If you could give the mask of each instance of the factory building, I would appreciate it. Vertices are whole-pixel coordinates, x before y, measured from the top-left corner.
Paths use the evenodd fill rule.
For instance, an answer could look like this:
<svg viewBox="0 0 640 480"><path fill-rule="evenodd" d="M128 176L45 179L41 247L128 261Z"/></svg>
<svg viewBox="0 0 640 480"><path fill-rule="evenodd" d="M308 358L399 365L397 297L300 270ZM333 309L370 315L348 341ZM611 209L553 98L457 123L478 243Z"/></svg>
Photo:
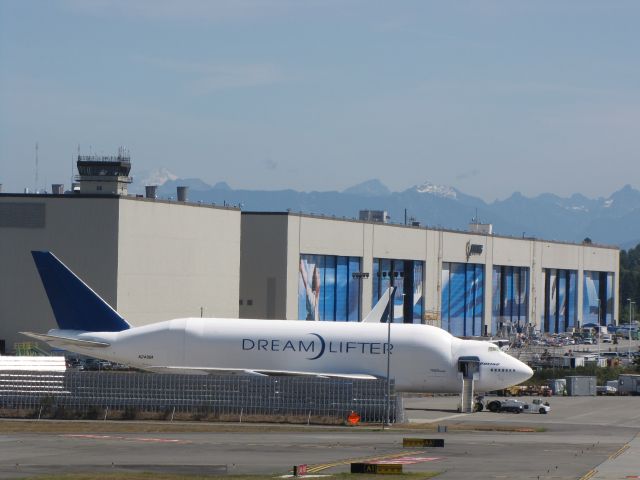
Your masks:
<svg viewBox="0 0 640 480"><path fill-rule="evenodd" d="M274 318L337 321L356 321L368 313L389 285L396 286L393 314L394 322L427 323L440 327L458 336L492 335L530 329L548 333L561 333L589 323L605 325L616 322L618 298L619 249L589 244L576 244L493 235L490 228L472 228L467 232L322 217L293 213L261 213L243 212L240 285L240 317L245 318Z"/></svg>
<svg viewBox="0 0 640 480"><path fill-rule="evenodd" d="M0 353L13 351L14 343L28 341L19 331L45 332L56 325L31 255L31 250L50 250L134 326L183 317L256 318L331 321L357 321L363 318L390 285L397 287L391 314L394 322L425 323L438 326L458 336L494 335L530 329L550 333L564 332L589 323L604 325L617 322L619 255L618 248L493 235L491 225L472 226L468 232L389 224L385 212L369 212L359 221L290 213L241 212L237 208L188 203L186 187L178 187L178 201L157 200L154 186L147 187L147 197L127 195L130 166L128 154L121 150L116 157L78 156L78 185L65 195L59 185L55 194L0 194Z"/></svg>
<svg viewBox="0 0 640 480"><path fill-rule="evenodd" d="M217 207L115 195L26 195L0 194L0 329L0 352L12 352L15 343L29 341L20 331L44 332L56 326L45 292L30 254L31 250L50 250L132 324L139 325L180 317L215 316L237 318L239 301L240 213L238 209Z"/></svg>

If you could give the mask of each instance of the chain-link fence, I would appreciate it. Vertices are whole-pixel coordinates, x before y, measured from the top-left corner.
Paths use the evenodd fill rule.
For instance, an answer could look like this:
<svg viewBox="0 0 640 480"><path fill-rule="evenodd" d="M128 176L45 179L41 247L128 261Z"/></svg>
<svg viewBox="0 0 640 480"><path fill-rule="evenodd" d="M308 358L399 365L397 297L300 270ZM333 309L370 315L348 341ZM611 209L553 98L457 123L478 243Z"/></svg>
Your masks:
<svg viewBox="0 0 640 480"><path fill-rule="evenodd" d="M32 372L0 372L0 410L7 411L23 410L37 416L78 417L109 415L115 416L115 412L128 412L129 418L144 413L161 414L161 419L184 414L210 419L233 420L252 417L266 421L276 416L283 420L301 420L340 423L352 412L357 412L364 423L384 422L388 417L391 422L402 421L402 397L396 394L391 381L391 394L387 403L387 380L351 380L282 376L278 377L190 375L119 372L76 372L54 373Z"/></svg>

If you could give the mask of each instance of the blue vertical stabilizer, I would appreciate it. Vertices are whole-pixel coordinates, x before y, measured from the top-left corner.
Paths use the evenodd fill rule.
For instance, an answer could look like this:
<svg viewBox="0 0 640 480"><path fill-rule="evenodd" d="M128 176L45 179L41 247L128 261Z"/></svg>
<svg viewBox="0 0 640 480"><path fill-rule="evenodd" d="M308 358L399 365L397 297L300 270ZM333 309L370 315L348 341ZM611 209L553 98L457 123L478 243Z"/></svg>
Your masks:
<svg viewBox="0 0 640 480"><path fill-rule="evenodd" d="M107 303L50 252L32 251L33 257L59 328L66 330L77 330L101 332L114 332L129 329L130 325Z"/></svg>

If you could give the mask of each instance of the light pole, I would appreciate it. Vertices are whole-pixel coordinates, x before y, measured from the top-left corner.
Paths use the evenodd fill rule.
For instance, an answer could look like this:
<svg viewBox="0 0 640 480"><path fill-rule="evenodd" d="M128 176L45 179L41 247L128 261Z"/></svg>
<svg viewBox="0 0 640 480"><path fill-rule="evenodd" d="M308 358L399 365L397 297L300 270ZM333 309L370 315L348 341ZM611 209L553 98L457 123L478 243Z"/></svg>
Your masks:
<svg viewBox="0 0 640 480"><path fill-rule="evenodd" d="M362 320L362 312L363 308L362 303L362 288L363 280L369 278L369 272L352 272L352 279L357 279L359 284L358 297L358 320Z"/></svg>
<svg viewBox="0 0 640 480"><path fill-rule="evenodd" d="M600 331L600 315L601 301L599 297L598 299L598 303L597 324L597 338L596 336L597 350L598 355L597 358L598 365L599 367L600 359L600 336L601 338Z"/></svg>
<svg viewBox="0 0 640 480"><path fill-rule="evenodd" d="M631 322L634 322L635 305L636 303L634 300L631 304L632 309L631 310ZM629 339L630 339L629 343L631 346L631 326L630 324L629 333ZM631 360L630 357L629 360Z"/></svg>
<svg viewBox="0 0 640 480"><path fill-rule="evenodd" d="M633 305L636 303L630 299L632 298L628 298L629 306L629 314L628 335L628 359L630 363L631 361L631 338L632 340L631 331L631 327L633 319Z"/></svg>
<svg viewBox="0 0 640 480"><path fill-rule="evenodd" d="M387 330L387 357L386 380L387 384L386 403L386 425L390 424L390 356L391 344L390 340L391 324L394 318L395 311L394 299L395 295L393 266L390 272L390 289L388 309L387 322L388 327Z"/></svg>
<svg viewBox="0 0 640 480"><path fill-rule="evenodd" d="M390 312L387 321L388 326L387 331L387 358L386 377L387 383L386 406L386 424L390 424L390 349L391 345L390 341L391 325L391 308L393 308L393 302L392 304L393 294L393 289L390 296Z"/></svg>

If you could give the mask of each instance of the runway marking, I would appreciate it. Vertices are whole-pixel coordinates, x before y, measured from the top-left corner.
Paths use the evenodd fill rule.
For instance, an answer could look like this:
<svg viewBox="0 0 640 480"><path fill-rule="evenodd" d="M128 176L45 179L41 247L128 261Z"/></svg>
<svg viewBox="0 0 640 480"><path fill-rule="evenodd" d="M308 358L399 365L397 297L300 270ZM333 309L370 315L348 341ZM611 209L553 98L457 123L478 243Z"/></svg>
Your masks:
<svg viewBox="0 0 640 480"><path fill-rule="evenodd" d="M317 475L304 475L305 478L323 478L330 477L333 475L325 474L319 474ZM299 478L301 477L296 477L292 474L286 474L288 475L283 475L277 478Z"/></svg>
<svg viewBox="0 0 640 480"><path fill-rule="evenodd" d="M334 467L358 462L377 463L399 463L403 461L408 464L420 463L430 461L439 460L441 457L422 457L416 456L426 453L426 451L419 451L414 453L409 457L406 452L395 453L371 457L362 457L342 460L331 463L314 465L308 467L307 470L310 473L315 473Z"/></svg>
<svg viewBox="0 0 640 480"><path fill-rule="evenodd" d="M571 420L586 416L592 415L592 412L587 412L585 413L572 415L565 418L565 420Z"/></svg>
<svg viewBox="0 0 640 480"><path fill-rule="evenodd" d="M377 460L366 462L369 463L378 464L382 463L387 464L407 464L407 465L411 464L424 463L432 461L439 460L441 457L421 457L405 456L407 457L402 457L389 460Z"/></svg>
<svg viewBox="0 0 640 480"><path fill-rule="evenodd" d="M592 469L579 479L580 480L588 480L594 476L594 475L599 472L595 469Z"/></svg>
<svg viewBox="0 0 640 480"><path fill-rule="evenodd" d="M609 456L609 460L615 459L617 458L630 448L630 446L629 444L625 444L617 451L611 455Z"/></svg>
<svg viewBox="0 0 640 480"><path fill-rule="evenodd" d="M468 414L464 414L462 413L460 414L456 414L438 418L434 419L411 419L410 418L409 423L433 423L451 419L460 417L464 416L468 416Z"/></svg>
<svg viewBox="0 0 640 480"><path fill-rule="evenodd" d="M66 434L64 435L60 435L61 437L86 439L107 440L137 441L141 442L158 443L187 444L193 443L187 440L161 438L143 437L129 437L110 435L81 434Z"/></svg>

